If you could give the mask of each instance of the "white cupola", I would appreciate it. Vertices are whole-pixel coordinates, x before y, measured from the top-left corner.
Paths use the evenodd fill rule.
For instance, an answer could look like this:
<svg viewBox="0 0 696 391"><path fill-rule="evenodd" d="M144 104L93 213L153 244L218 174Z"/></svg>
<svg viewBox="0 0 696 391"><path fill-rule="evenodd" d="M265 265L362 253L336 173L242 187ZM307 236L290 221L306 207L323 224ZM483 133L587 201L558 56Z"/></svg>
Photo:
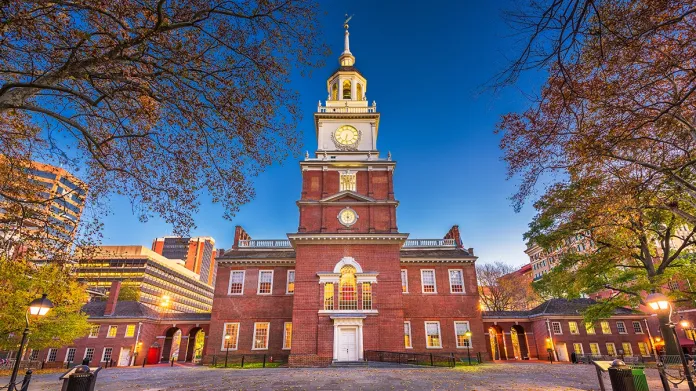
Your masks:
<svg viewBox="0 0 696 391"><path fill-rule="evenodd" d="M336 107L340 106L359 107L367 107L367 100L366 96L367 84L366 80L355 67L355 58L350 50L349 35L349 25L345 22L344 45L344 50L339 58L339 68L327 81L327 89L328 95L326 107Z"/></svg>

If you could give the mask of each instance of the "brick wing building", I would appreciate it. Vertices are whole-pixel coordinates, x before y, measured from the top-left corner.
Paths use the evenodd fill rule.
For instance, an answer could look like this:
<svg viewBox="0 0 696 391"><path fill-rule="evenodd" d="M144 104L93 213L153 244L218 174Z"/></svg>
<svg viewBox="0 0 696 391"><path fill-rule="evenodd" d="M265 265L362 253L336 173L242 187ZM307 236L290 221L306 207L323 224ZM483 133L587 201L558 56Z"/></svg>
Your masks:
<svg viewBox="0 0 696 391"><path fill-rule="evenodd" d="M306 155L300 166L302 177L302 192L298 201L299 229L282 240L253 240L241 227L237 227L233 248L217 259L219 265L206 356L208 360L229 348L237 353L264 353L289 357L290 366L324 366L336 362L363 361L365 351L376 350L399 352L460 353L470 344L482 344L483 329L477 293L473 250L464 248L456 225L442 239L412 240L398 229L393 173L397 164L388 153L386 157L376 149L380 118L374 102L370 105L366 99L367 79L354 67L355 59L350 51L346 26L344 51L339 58L340 67L327 80L328 101L319 105L314 117L318 144L313 157ZM464 335L470 329L476 337L471 341Z"/></svg>

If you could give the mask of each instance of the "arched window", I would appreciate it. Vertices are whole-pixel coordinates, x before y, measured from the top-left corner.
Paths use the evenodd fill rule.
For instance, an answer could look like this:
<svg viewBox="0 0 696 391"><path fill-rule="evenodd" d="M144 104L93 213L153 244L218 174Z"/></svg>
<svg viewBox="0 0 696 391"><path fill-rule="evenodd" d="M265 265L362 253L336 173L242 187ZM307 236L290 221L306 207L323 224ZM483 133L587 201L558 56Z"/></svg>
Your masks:
<svg viewBox="0 0 696 391"><path fill-rule="evenodd" d="M340 273L341 274L339 282L339 310L357 310L357 292L356 275L355 277L356 269L350 265L346 265L341 268Z"/></svg>
<svg viewBox="0 0 696 391"><path fill-rule="evenodd" d="M363 100L363 93L362 86L359 82L356 87L357 91L357 100Z"/></svg>
<svg viewBox="0 0 696 391"><path fill-rule="evenodd" d="M351 83L349 80L345 80L343 83L343 99L351 99Z"/></svg>
<svg viewBox="0 0 696 391"><path fill-rule="evenodd" d="M333 84L331 90L331 100L338 100L338 84L337 82Z"/></svg>

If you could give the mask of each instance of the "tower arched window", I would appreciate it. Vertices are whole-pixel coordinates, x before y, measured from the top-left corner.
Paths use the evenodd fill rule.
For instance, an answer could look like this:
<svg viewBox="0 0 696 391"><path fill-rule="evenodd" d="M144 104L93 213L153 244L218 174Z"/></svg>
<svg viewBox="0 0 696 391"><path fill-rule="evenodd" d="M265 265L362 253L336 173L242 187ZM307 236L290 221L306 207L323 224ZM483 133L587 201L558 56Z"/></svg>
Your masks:
<svg viewBox="0 0 696 391"><path fill-rule="evenodd" d="M339 282L339 310L357 310L357 285L355 273L356 273L356 269L350 265L346 265L341 268L340 273L341 274Z"/></svg>
<svg viewBox="0 0 696 391"><path fill-rule="evenodd" d="M331 91L331 100L338 100L338 83L336 82L332 84Z"/></svg>
<svg viewBox="0 0 696 391"><path fill-rule="evenodd" d="M345 99L352 99L351 96L351 83L349 80L345 80L343 83L343 89L342 87L343 93L342 98Z"/></svg>
<svg viewBox="0 0 696 391"><path fill-rule="evenodd" d="M358 83L357 83L356 87L357 93L357 100L363 100L363 91L362 84Z"/></svg>

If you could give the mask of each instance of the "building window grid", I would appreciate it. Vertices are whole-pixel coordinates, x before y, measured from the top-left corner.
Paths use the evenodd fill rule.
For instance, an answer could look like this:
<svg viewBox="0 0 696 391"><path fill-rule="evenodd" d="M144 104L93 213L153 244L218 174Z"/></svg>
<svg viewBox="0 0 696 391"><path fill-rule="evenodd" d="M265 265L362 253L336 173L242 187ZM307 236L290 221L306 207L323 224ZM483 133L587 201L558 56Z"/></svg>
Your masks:
<svg viewBox="0 0 696 391"><path fill-rule="evenodd" d="M449 270L450 293L465 293L464 287L463 276L463 272L460 268L455 270Z"/></svg>
<svg viewBox="0 0 696 391"><path fill-rule="evenodd" d="M38 349L32 349L29 357L30 361L32 360L36 360L38 359L39 351Z"/></svg>
<svg viewBox="0 0 696 391"><path fill-rule="evenodd" d="M617 332L620 334L626 334L628 333L626 329L625 324L623 321L618 321L616 322Z"/></svg>
<svg viewBox="0 0 696 391"><path fill-rule="evenodd" d="M571 321L568 323L569 329L569 333L572 335L578 335L579 333L579 329L576 321Z"/></svg>
<svg viewBox="0 0 696 391"><path fill-rule="evenodd" d="M551 327L552 325L552 328L553 334L557 335L561 335L563 334L562 331L561 323L559 322L552 322Z"/></svg>
<svg viewBox="0 0 696 391"><path fill-rule="evenodd" d="M594 335L596 334L595 327L593 323L585 323L586 333L589 335Z"/></svg>
<svg viewBox="0 0 696 391"><path fill-rule="evenodd" d="M403 293L408 293L408 272L406 269L402 269L401 272L402 294Z"/></svg>
<svg viewBox="0 0 696 391"><path fill-rule="evenodd" d="M367 282L363 282L365 283L362 283L362 309L365 310L371 310L372 308L372 288L371 283Z"/></svg>
<svg viewBox="0 0 696 391"><path fill-rule="evenodd" d="M591 354L597 356L595 355L600 355L599 344L597 343L590 343L589 346L590 346Z"/></svg>
<svg viewBox="0 0 696 391"><path fill-rule="evenodd" d="M409 348L408 349L412 348L411 323L410 321L405 321L404 324L404 340L405 348Z"/></svg>
<svg viewBox="0 0 696 391"><path fill-rule="evenodd" d="M634 331L637 334L643 334L643 332L642 325L640 321L633 321L632 323Z"/></svg>
<svg viewBox="0 0 696 391"><path fill-rule="evenodd" d="M68 362L74 362L76 352L76 348L68 348L67 352L66 353L66 357L65 361Z"/></svg>
<svg viewBox="0 0 696 391"><path fill-rule="evenodd" d="M440 331L440 321L426 321L425 324L426 344L426 348L432 349L435 348L442 348L441 342Z"/></svg>
<svg viewBox="0 0 696 391"><path fill-rule="evenodd" d="M583 355L584 353L583 347L582 343L573 343L573 348L576 355Z"/></svg>
<svg viewBox="0 0 696 391"><path fill-rule="evenodd" d="M259 270L259 277L258 294L267 294L267 295L272 293L273 277L273 270Z"/></svg>
<svg viewBox="0 0 696 391"><path fill-rule="evenodd" d="M466 333L470 330L468 321L455 321L454 324L455 328L456 342L456 348L471 348L471 338L466 336Z"/></svg>
<svg viewBox="0 0 696 391"><path fill-rule="evenodd" d="M607 353L610 356L616 356L616 349L614 343L606 343Z"/></svg>
<svg viewBox="0 0 696 391"><path fill-rule="evenodd" d="M94 338L98 337L98 336L100 329L101 326L99 325L92 325L90 330L89 337L90 338Z"/></svg>
<svg viewBox="0 0 696 391"><path fill-rule="evenodd" d="M622 347L624 354L624 356L633 356L633 352L631 343L629 342L624 342L622 343Z"/></svg>
<svg viewBox="0 0 696 391"><path fill-rule="evenodd" d="M50 348L48 352L47 359L48 362L55 362L56 360L58 349L54 348Z"/></svg>
<svg viewBox="0 0 696 391"><path fill-rule="evenodd" d="M240 323L224 323L223 329L222 342L222 346L221 350L227 350L228 348L231 350L237 350L238 346L239 328ZM230 338L226 340L225 336L229 334Z"/></svg>
<svg viewBox="0 0 696 391"><path fill-rule="evenodd" d="M421 269L421 273L422 291L424 293L437 293L436 281L435 274L435 269Z"/></svg>
<svg viewBox="0 0 696 391"><path fill-rule="evenodd" d="M243 291L245 276L245 271L240 271L232 270L230 276L230 280L228 290L228 294L233 295L242 295Z"/></svg>
<svg viewBox="0 0 696 391"><path fill-rule="evenodd" d="M355 274L355 267L348 265L341 268L341 276L339 282L339 310L358 310L357 295L357 286Z"/></svg>
<svg viewBox="0 0 696 391"><path fill-rule="evenodd" d="M110 325L108 329L107 336L105 337L110 338L115 338L117 334L118 328L118 326L114 325Z"/></svg>
<svg viewBox="0 0 696 391"><path fill-rule="evenodd" d="M292 322L285 322L284 325L284 330L283 349L287 350L291 349L292 341Z"/></svg>
<svg viewBox="0 0 696 391"><path fill-rule="evenodd" d="M649 357L651 353L650 350L649 346L647 343L643 342L638 342L639 351L642 357Z"/></svg>
<svg viewBox="0 0 696 391"><path fill-rule="evenodd" d="M295 284L295 270L288 270L287 275L286 295L287 294L294 294Z"/></svg>
<svg viewBox="0 0 696 391"><path fill-rule="evenodd" d="M611 334L611 329L608 321L602 321L601 323L600 321L601 329L603 334Z"/></svg>
<svg viewBox="0 0 696 391"><path fill-rule="evenodd" d="M135 335L135 326L134 324L130 324L126 326L125 337L127 338L136 336Z"/></svg>
<svg viewBox="0 0 696 391"><path fill-rule="evenodd" d="M110 362L111 360L112 353L113 349L112 347L108 347L104 348L101 362Z"/></svg>
<svg viewBox="0 0 696 391"><path fill-rule="evenodd" d="M86 361L91 361L93 358L94 352L94 348L86 348L85 352L85 356L84 359L88 360Z"/></svg>
<svg viewBox="0 0 696 391"><path fill-rule="evenodd" d="M269 330L270 322L255 322L254 325L254 334L253 338L254 342L253 345L252 350L264 350L268 349L269 335Z"/></svg>
<svg viewBox="0 0 696 391"><path fill-rule="evenodd" d="M334 308L334 283L328 283L324 284L324 310L333 310Z"/></svg>

